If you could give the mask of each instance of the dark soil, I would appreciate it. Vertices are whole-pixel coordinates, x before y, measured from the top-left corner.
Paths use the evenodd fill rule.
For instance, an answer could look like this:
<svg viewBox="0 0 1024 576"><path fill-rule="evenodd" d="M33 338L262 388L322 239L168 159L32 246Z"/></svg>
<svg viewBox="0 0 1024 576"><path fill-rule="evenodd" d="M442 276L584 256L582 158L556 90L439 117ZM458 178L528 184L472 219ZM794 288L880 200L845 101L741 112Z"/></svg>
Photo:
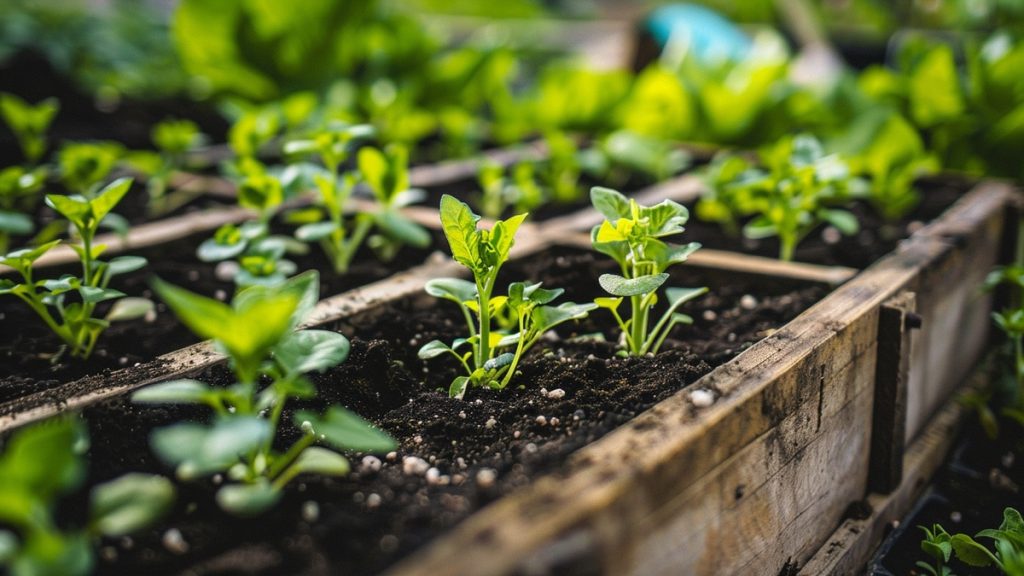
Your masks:
<svg viewBox="0 0 1024 576"><path fill-rule="evenodd" d="M0 330L9 335L0 345L0 403L83 377L133 365L194 343L197 339L162 303L158 303L157 318L150 322L140 320L113 324L101 337L94 354L86 361L64 358L55 365L48 358L60 348L60 342L25 304L13 297L0 298ZM154 298L148 284L153 275L202 294L227 301L234 292L234 283L217 278L217 264L198 262L195 257L196 247L210 235L203 233L152 248L128 252L148 258L149 265L138 272L115 278L111 286L129 295ZM312 246L308 254L292 258L300 270L321 269L321 298L331 296L387 277L397 272L424 262L430 251L403 248L394 262L381 263L368 248L360 251L347 274L339 276L334 274L318 246ZM65 273L80 274L80 268L74 265L45 269L46 276L55 278Z"/></svg>
<svg viewBox="0 0 1024 576"><path fill-rule="evenodd" d="M896 529L883 542L869 568L869 573L878 576L925 575L924 571L914 566L917 561L934 562L919 549L924 533L917 527L941 524L950 534L965 533L972 536L985 528L998 528L1002 520L1004 508L1009 507L1024 511L1024 432L1018 424L1008 421L1001 422L1001 433L997 441L986 438L976 419L972 418L955 444L950 456L925 493ZM995 576L1001 573L997 570L971 567L955 559L949 563L958 576ZM991 549L992 540L980 539Z"/></svg>
<svg viewBox="0 0 1024 576"><path fill-rule="evenodd" d="M813 264L845 266L862 269L867 267L896 248L899 242L927 223L938 217L970 188L970 182L956 179L939 180L934 179L918 184L922 198L918 207L907 216L895 223L887 222L865 203L857 202L850 208L862 226L860 232L853 236L842 236L833 228L824 225L811 232L797 248L794 260ZM703 247L779 258L779 244L777 239L751 240L738 235L729 235L717 224L700 221L695 216L695 211L690 204L691 217L681 238L702 243Z"/></svg>
<svg viewBox="0 0 1024 576"><path fill-rule="evenodd" d="M683 266L672 279L675 285L710 285L713 292L685 306L696 324L678 328L659 356L622 359L611 342L575 336L601 331L613 336L610 319L600 313L543 341L527 356L513 385L506 391L470 390L465 401L449 399L444 391L457 368L442 358L425 363L416 357L417 348L433 338L448 340L460 334L458 311L422 295L360 314L335 326L354 341L348 362L315 378L322 400L308 405L322 410L324 402L343 404L377 423L401 442L398 452L385 457L378 472L354 455L354 473L342 480L306 476L291 485L283 502L259 520L238 520L219 513L213 501L213 482L182 485L179 502L171 518L160 527L131 539L103 542L100 574L369 574L388 567L491 501L562 465L570 454L694 381L785 323L825 294L825 288L771 280L736 277ZM91 482L102 481L131 470L171 473L154 460L146 444L150 429L183 418L206 418L188 409L140 407L117 398L85 411L92 433ZM598 295L596 276L613 268L584 250L542 254L506 271L506 276L570 288L565 298L580 301ZM181 531L188 553L171 553L161 542L169 529ZM405 457L423 458L431 472L404 473ZM201 376L209 381L231 382L224 368L215 368Z"/></svg>

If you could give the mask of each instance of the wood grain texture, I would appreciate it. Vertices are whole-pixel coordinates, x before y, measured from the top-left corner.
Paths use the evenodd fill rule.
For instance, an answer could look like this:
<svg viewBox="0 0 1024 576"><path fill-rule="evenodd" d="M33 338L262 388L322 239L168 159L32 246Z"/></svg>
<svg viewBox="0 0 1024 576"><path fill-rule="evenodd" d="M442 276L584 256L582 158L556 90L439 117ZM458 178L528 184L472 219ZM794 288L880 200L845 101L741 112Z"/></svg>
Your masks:
<svg viewBox="0 0 1024 576"><path fill-rule="evenodd" d="M916 314L916 298L913 292L902 292L882 306L879 313L879 321L871 443L871 451L869 467L869 488L874 492L887 493L898 487L902 479L902 468L905 440L907 389L912 335L915 329L910 324L912 318L916 322L919 318Z"/></svg>

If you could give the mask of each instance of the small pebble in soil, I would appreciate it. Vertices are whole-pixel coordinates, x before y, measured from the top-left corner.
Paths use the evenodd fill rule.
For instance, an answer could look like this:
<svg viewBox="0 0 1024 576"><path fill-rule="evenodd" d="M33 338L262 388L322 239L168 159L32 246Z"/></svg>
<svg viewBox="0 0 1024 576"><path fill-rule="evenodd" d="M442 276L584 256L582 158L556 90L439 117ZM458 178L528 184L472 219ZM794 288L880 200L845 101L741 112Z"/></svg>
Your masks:
<svg viewBox="0 0 1024 576"><path fill-rule="evenodd" d="M821 238L825 243L830 245L839 243L841 241L842 235L840 231L833 226L828 226L823 229L821 234Z"/></svg>
<svg viewBox="0 0 1024 576"><path fill-rule="evenodd" d="M962 516L961 512L958 511L954 511L950 513L950 520L955 523L958 523L962 521Z"/></svg>
<svg viewBox="0 0 1024 576"><path fill-rule="evenodd" d="M741 297L740 301L740 305L743 309L748 310L752 310L756 309L758 304L757 299L753 296L749 294L746 294Z"/></svg>
<svg viewBox="0 0 1024 576"><path fill-rule="evenodd" d="M727 335L727 341L731 343L736 341L737 337L735 333L731 332Z"/></svg>
<svg viewBox="0 0 1024 576"><path fill-rule="evenodd" d="M367 455L362 458L361 462L360 471L364 473L371 472L378 472L382 466L381 460L375 456L371 455Z"/></svg>
<svg viewBox="0 0 1024 576"><path fill-rule="evenodd" d="M413 437L413 442L416 444L422 444L423 440L422 436L421 435L417 435Z"/></svg>
<svg viewBox="0 0 1024 576"><path fill-rule="evenodd" d="M421 458L413 456L406 456L403 460L403 473L406 475L415 475L419 476L425 474L430 467L427 461Z"/></svg>
<svg viewBox="0 0 1024 576"><path fill-rule="evenodd" d="M127 365L129 360L127 357L123 356L118 358L118 364L122 366L126 366Z"/></svg>
<svg viewBox="0 0 1024 576"><path fill-rule="evenodd" d="M165 549L174 554L184 554L189 550L189 546L179 529L171 528L164 533L162 537L162 543Z"/></svg>
<svg viewBox="0 0 1024 576"><path fill-rule="evenodd" d="M586 415L584 410L580 409L577 409L573 414L573 420L575 421L579 421L585 418Z"/></svg>
<svg viewBox="0 0 1024 576"><path fill-rule="evenodd" d="M547 425L547 419L544 415L540 415L536 417L535 422L540 425L543 426Z"/></svg>
<svg viewBox="0 0 1024 576"><path fill-rule="evenodd" d="M559 418L555 417L552 417L549 421L550 425L554 427L555 427L559 426L560 422Z"/></svg>
<svg viewBox="0 0 1024 576"><path fill-rule="evenodd" d="M303 520L310 523L314 522L319 518L320 510L318 503L314 501L308 501L302 504L301 512Z"/></svg>
<svg viewBox="0 0 1024 576"><path fill-rule="evenodd" d="M538 448L536 444L534 443L527 443L525 447L525 451L528 453L533 454L537 452Z"/></svg>
<svg viewBox="0 0 1024 576"><path fill-rule="evenodd" d="M193 282L198 281L200 277L198 271L196 270L190 270L187 274L188 279Z"/></svg>
<svg viewBox="0 0 1024 576"><path fill-rule="evenodd" d="M690 399L694 406L698 408L705 408L712 405L714 401L714 397L713 393L705 389L699 389L691 392L690 395Z"/></svg>
<svg viewBox="0 0 1024 576"><path fill-rule="evenodd" d="M393 451L388 453L385 457L389 462L393 462L396 461L397 457L397 452Z"/></svg>
<svg viewBox="0 0 1024 576"><path fill-rule="evenodd" d="M357 491L357 492L353 493L352 497L353 503L360 504L366 501L366 495L361 492Z"/></svg>
<svg viewBox="0 0 1024 576"><path fill-rule="evenodd" d="M520 438L521 434L521 432L517 430L516 429L513 433L513 437L516 439Z"/></svg>
<svg viewBox="0 0 1024 576"><path fill-rule="evenodd" d="M549 391L546 396L550 399L560 399L564 397L566 393L563 389L560 388Z"/></svg>
<svg viewBox="0 0 1024 576"><path fill-rule="evenodd" d="M1001 459L1002 466L1007 469L1012 468L1015 461L1015 454L1012 452L1008 452L1002 456Z"/></svg>
<svg viewBox="0 0 1024 576"><path fill-rule="evenodd" d="M485 489L493 486L497 478L497 474L495 470L488 468L483 468L476 473L476 482L478 486Z"/></svg>
<svg viewBox="0 0 1024 576"><path fill-rule="evenodd" d="M371 509L375 509L379 507L382 502L382 498L379 494L375 493L371 493L366 499L366 504L367 508Z"/></svg>
<svg viewBox="0 0 1024 576"><path fill-rule="evenodd" d="M497 423L497 421L492 417L486 421L485 426L488 430L494 427Z"/></svg>
<svg viewBox="0 0 1024 576"><path fill-rule="evenodd" d="M217 300L224 301L227 299L227 292L224 290L216 290L214 294L214 296Z"/></svg>
<svg viewBox="0 0 1024 576"><path fill-rule="evenodd" d="M462 469L464 469L468 466L464 458L460 456L456 460L457 465Z"/></svg>
<svg viewBox="0 0 1024 576"><path fill-rule="evenodd" d="M465 411L460 411L460 412L458 415L460 419L466 419L467 417L467 415Z"/></svg>
<svg viewBox="0 0 1024 576"><path fill-rule="evenodd" d="M717 314L714 310L708 309L703 312L702 318L707 321L715 321L717 318Z"/></svg>
<svg viewBox="0 0 1024 576"><path fill-rule="evenodd" d="M128 536L124 536L118 541L122 549L129 550L134 547L134 540Z"/></svg>
<svg viewBox="0 0 1024 576"><path fill-rule="evenodd" d="M217 280L224 282L231 282L238 273L240 268L239 264L232 260L225 260L217 264L214 271L214 274Z"/></svg>
<svg viewBox="0 0 1024 576"><path fill-rule="evenodd" d="M399 541L397 537L389 534L381 538L380 543L380 548L382 552L387 553L391 553L398 549Z"/></svg>

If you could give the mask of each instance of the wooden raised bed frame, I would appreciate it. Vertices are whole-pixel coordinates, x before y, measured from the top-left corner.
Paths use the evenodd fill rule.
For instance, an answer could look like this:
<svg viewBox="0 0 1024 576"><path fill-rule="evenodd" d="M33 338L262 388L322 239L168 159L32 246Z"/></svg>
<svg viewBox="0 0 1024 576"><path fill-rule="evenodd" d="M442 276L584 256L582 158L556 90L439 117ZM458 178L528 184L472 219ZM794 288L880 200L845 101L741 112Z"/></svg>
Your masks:
<svg viewBox="0 0 1024 576"><path fill-rule="evenodd" d="M779 262L762 258L703 250L690 259L694 265L772 274L840 286L834 292L770 336L609 435L574 454L564 468L485 508L389 571L393 575L477 574L560 574L571 566L575 573L640 574L773 574L805 564L843 521L846 509L875 491L901 490L906 439L915 437L974 362L987 337L989 300L974 288L1002 254L1014 190L1003 184L979 185L948 212L866 271ZM110 387L101 376L66 385L75 395L52 391L0 405L0 432L151 383L199 371L223 359L206 342L164 356L151 363L118 373L129 376ZM420 291L428 278L458 273L460 268L444 257L391 278L320 302L310 325L348 316L382 301ZM585 235L566 235L566 229L586 230L594 216L585 212L525 229L513 255L519 259L552 244L587 245ZM716 402L700 409L689 400L694 389L711 390ZM684 179L643 193L648 198L688 189ZM843 555L845 566L856 565L865 542L859 542ZM887 512L898 513L903 499L887 507ZM938 355L931 350L957 350L957 354Z"/></svg>

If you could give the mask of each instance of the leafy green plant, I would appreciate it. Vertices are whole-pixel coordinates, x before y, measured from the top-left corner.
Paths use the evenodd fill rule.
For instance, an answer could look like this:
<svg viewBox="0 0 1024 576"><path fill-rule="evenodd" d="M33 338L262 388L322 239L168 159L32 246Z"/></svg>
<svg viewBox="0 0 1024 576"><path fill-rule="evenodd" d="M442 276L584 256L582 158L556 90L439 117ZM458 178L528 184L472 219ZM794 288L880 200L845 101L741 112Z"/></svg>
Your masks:
<svg viewBox="0 0 1024 576"><path fill-rule="evenodd" d="M469 387L505 388L510 382L522 357L545 332L567 321L581 319L597 306L593 304L563 303L557 306L548 305L561 295L565 290L542 288L540 283L530 284L515 282L508 286L507 295L495 295L497 277L502 266L508 259L515 235L527 214L521 214L496 222L490 230L477 228L480 217L473 213L469 206L449 195L443 195L440 206L441 223L455 261L470 269L474 281L451 278L436 279L426 283L427 294L456 303L465 319L468 335L449 344L436 340L423 345L418 354L423 360L450 353L458 359L466 374L454 379L449 388L449 396L462 399ZM496 315L508 315L515 318L516 332L497 330L494 325Z"/></svg>
<svg viewBox="0 0 1024 576"><path fill-rule="evenodd" d="M14 576L61 575L66 576L84 576L93 572L94 560L92 546L101 536L118 537L129 535L146 527L164 515L174 503L175 491L170 481L159 476L131 473L96 486L91 491L87 522L82 527L66 528L57 515L59 499L72 493L80 486L85 476L84 453L88 445L87 432L80 421L68 416L27 427L12 434L0 458L0 568L6 568Z"/></svg>
<svg viewBox="0 0 1024 576"><path fill-rule="evenodd" d="M923 561L916 562L916 566L933 576L954 576L952 569L947 564L950 560L953 549L951 540L952 536L939 524L935 524L931 529L924 526L917 526L926 534L921 543L921 549L932 559L933 565Z"/></svg>
<svg viewBox="0 0 1024 576"><path fill-rule="evenodd" d="M595 186L591 191L591 199L594 206L606 219L593 229L591 236L595 250L611 257L620 266L621 274L602 274L599 279L600 286L613 296L598 298L595 305L610 311L621 329L625 353L636 356L657 352L675 325L692 323L692 318L677 311L682 305L707 292L707 288L667 288L666 293L668 307L657 322L651 328L652 312L659 299L656 291L670 278L666 271L670 266L684 262L700 247L699 243L676 245L665 243L661 238L681 233L689 215L685 207L668 199L654 206L644 207L614 190ZM628 297L632 315L625 321L617 310Z"/></svg>
<svg viewBox="0 0 1024 576"><path fill-rule="evenodd" d="M35 105L31 105L14 94L6 93L0 93L0 115L14 134L18 141L27 164L31 166L38 164L46 152L47 142L46 134L59 109L59 102L54 98L48 98Z"/></svg>
<svg viewBox="0 0 1024 576"><path fill-rule="evenodd" d="M81 358L89 357L100 335L112 321L130 320L141 317L152 311L152 302L142 298L126 298L123 292L109 288L109 283L113 277L140 269L146 265L145 258L134 256L120 256L105 262L98 259L107 246L93 243L100 223L121 200L132 184L131 179L123 178L112 182L91 200L81 196L46 195L46 202L74 227L81 243L70 245L78 256L82 266L81 276L65 275L57 279L34 280L33 262L61 242L57 240L36 247L17 250L0 257L0 263L15 270L22 278L21 284L7 278L0 280L0 294L10 294L23 300L63 342L72 355ZM95 317L97 304L112 300L116 300L104 318ZM77 294L77 299L68 299L73 294Z"/></svg>
<svg viewBox="0 0 1024 576"><path fill-rule="evenodd" d="M35 229L35 223L31 215L37 204L45 182L46 172L44 168L27 169L21 166L12 166L0 170L0 253L5 253L10 249L12 236L17 236L31 234Z"/></svg>
<svg viewBox="0 0 1024 576"><path fill-rule="evenodd" d="M136 152L130 156L129 161L148 176L147 189L149 196L148 212L152 217L170 212L184 205L201 192L190 190L181 190L169 191L170 182L174 175L185 167L186 154L203 142L203 136L196 124L189 120L168 119L156 124L151 131L151 139L158 152Z"/></svg>
<svg viewBox="0 0 1024 576"><path fill-rule="evenodd" d="M517 213L530 212L545 203L547 195L535 178L535 168L533 163L528 161L519 162L511 168L511 175L506 176L504 166L495 162L485 161L479 166L477 179L481 189L480 208L482 215L486 218L493 220L499 219L506 211L511 210Z"/></svg>
<svg viewBox="0 0 1024 576"><path fill-rule="evenodd" d="M323 371L346 360L350 342L341 334L323 330L295 330L318 300L319 276L311 270L274 287L254 286L240 291L229 305L156 280L153 285L155 291L190 329L202 338L210 338L227 355L237 382L222 388L192 379L170 381L145 388L132 395L135 402L153 404L168 403L207 406L215 413L212 424L180 423L155 431L150 441L157 455L175 468L179 479L193 479L225 472L229 481L219 488L215 499L224 510L237 515L256 515L275 505L287 483L303 472L342 477L350 470L349 461L335 450L386 452L396 447L393 440L350 411L334 405L321 414L299 410L292 418L301 435L284 452L277 450L280 422L288 400L315 398L316 388L304 374Z"/></svg>
<svg viewBox="0 0 1024 576"><path fill-rule="evenodd" d="M86 197L93 197L124 155L124 149L120 144L113 142L74 142L63 146L58 155L58 161L61 180L68 190Z"/></svg>
<svg viewBox="0 0 1024 576"><path fill-rule="evenodd" d="M780 244L780 260L792 260L796 247L809 233L825 222L844 234L855 234L860 228L855 215L840 207L866 194L865 182L852 176L846 163L836 155L825 155L820 143L813 137L804 135L781 140L760 153L765 169L755 167L745 159L720 158L711 169L707 188L697 207L697 213L703 219L725 223L726 229L736 229L741 220L747 220L743 226L743 235L753 239L778 237Z"/></svg>
<svg viewBox="0 0 1024 576"><path fill-rule="evenodd" d="M1005 508L999 529L984 529L973 537L962 533L955 534L949 540L957 559L971 567L983 567L994 566L1007 576L1021 576L1024 572L1024 522L1019 512L1013 508ZM996 548L994 552L976 540L977 537L991 540Z"/></svg>

